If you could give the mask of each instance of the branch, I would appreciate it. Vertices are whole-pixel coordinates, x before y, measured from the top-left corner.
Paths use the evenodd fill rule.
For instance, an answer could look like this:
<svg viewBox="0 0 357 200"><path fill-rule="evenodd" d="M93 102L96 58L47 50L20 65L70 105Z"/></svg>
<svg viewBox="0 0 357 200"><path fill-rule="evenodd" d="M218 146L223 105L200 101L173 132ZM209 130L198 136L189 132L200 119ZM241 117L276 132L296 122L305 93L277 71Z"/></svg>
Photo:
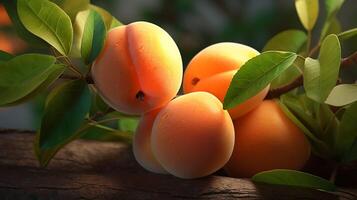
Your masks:
<svg viewBox="0 0 357 200"><path fill-rule="evenodd" d="M272 99L278 97L283 94L288 92L302 85L303 85L303 77L302 75L297 78L291 83L285 86L282 86L282 87L270 90L266 98L268 99Z"/></svg>
<svg viewBox="0 0 357 200"><path fill-rule="evenodd" d="M271 99L276 98L283 94L288 92L298 87L303 85L303 77L301 74L299 77L294 80L294 81L287 85L283 86L282 87L270 90L267 96L267 99ZM347 57L342 59L340 67L343 68L349 67L354 64L357 64L357 52L354 52L353 54Z"/></svg>
<svg viewBox="0 0 357 200"><path fill-rule="evenodd" d="M187 199L203 200L212 199L220 200L251 199L274 199L279 200L302 199L313 199L328 200L341 199L352 200L357 198L357 192L354 188L356 181L356 168L339 173L338 178L345 178L342 183L348 184L350 188L339 188L335 193L303 188L253 183L248 179L238 179L215 175L193 180L182 180L169 175L161 175L148 172L138 165L134 157L130 146L121 142L104 142L84 140L77 140L65 146L53 159L46 169L38 167L38 162L32 150L35 135L20 133L14 130L0 131L0 199L65 199L69 200L76 199L135 199L139 200L146 199L166 199L170 200Z"/></svg>
<svg viewBox="0 0 357 200"><path fill-rule="evenodd" d="M76 80L81 79L77 76L75 76L67 74L62 74L60 77L60 79L69 80ZM85 77L85 81L89 84L94 84L94 82L91 76L89 75Z"/></svg>

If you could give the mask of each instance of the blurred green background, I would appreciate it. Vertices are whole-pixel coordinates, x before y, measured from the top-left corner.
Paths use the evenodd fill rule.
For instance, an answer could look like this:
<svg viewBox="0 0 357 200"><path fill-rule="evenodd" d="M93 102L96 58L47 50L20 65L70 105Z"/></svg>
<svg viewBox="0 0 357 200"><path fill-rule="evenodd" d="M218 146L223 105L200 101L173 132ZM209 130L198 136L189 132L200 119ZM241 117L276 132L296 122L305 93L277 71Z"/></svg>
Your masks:
<svg viewBox="0 0 357 200"><path fill-rule="evenodd" d="M92 3L106 9L125 24L142 20L152 22L162 27L173 37L180 49L185 67L195 54L204 48L212 44L219 42L236 42L246 44L260 51L268 40L273 36L281 31L288 29L303 29L296 14L293 0L197 0L193 1L185 0L132 0L128 1L120 0L91 0ZM37 121L40 111L38 104L30 103L10 108L0 108L0 128L12 128L33 129L36 127ZM338 16L343 31L352 28L357 27L357 0L346 0ZM320 0L320 14L317 25L314 32L314 43L318 40L319 32L325 19L324 0ZM346 56L357 50L357 37L342 44L343 55ZM353 74L351 70L350 76L357 77L357 74Z"/></svg>

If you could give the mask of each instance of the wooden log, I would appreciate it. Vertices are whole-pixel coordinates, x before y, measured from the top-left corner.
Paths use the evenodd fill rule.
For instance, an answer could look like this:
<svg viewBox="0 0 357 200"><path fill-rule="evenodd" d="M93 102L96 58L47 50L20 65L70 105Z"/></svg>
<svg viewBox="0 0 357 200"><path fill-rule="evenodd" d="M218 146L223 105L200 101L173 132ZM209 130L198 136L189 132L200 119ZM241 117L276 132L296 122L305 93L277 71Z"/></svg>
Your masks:
<svg viewBox="0 0 357 200"><path fill-rule="evenodd" d="M85 199L89 200L96 199L202 199L278 199L317 199L321 200L338 199L357 199L357 190L352 188L346 189L340 189L336 192L332 193L315 190L283 186L256 184L247 179L238 179L221 176L213 176L192 180L182 180L169 175L161 175L150 173L142 169L135 161L132 155L131 149L128 145L119 143L78 140L68 145L57 154L47 168L40 168L33 152L34 133L27 131L0 130L0 199L12 200L25 199L49 199L56 200Z"/></svg>

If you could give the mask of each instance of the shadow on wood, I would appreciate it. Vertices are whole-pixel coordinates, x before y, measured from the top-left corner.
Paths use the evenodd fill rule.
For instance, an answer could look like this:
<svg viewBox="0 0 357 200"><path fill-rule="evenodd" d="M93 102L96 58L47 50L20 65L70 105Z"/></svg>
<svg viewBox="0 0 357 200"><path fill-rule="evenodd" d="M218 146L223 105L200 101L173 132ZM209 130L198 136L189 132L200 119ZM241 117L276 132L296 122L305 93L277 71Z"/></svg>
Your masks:
<svg viewBox="0 0 357 200"><path fill-rule="evenodd" d="M132 155L130 147L124 144L118 143L77 140L68 145L57 154L47 168L40 168L32 150L34 135L29 132L22 132L10 130L0 130L0 193L1 199L15 200L22 199L34 199L38 200L47 199L57 200L64 199L68 200L73 199L198 199L235 199L239 198L248 199L317 199L321 200L338 199L357 199L357 189L340 189L335 193L329 193L316 190L259 184L258 186L247 179L237 179L220 176L211 176L204 178L192 180L182 180L169 175L159 175L147 172L136 163Z"/></svg>

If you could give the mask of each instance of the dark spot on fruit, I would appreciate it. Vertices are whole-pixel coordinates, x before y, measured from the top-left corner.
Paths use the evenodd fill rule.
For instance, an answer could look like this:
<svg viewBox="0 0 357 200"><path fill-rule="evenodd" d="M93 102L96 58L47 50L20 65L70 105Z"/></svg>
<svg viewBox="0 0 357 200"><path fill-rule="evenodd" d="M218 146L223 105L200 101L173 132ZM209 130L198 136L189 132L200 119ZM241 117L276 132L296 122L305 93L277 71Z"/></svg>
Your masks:
<svg viewBox="0 0 357 200"><path fill-rule="evenodd" d="M191 80L192 85L196 85L200 80L200 79L196 77L192 79L192 82Z"/></svg>
<svg viewBox="0 0 357 200"><path fill-rule="evenodd" d="M141 91L138 91L136 95L136 99L138 99L140 101L144 101L145 94Z"/></svg>

